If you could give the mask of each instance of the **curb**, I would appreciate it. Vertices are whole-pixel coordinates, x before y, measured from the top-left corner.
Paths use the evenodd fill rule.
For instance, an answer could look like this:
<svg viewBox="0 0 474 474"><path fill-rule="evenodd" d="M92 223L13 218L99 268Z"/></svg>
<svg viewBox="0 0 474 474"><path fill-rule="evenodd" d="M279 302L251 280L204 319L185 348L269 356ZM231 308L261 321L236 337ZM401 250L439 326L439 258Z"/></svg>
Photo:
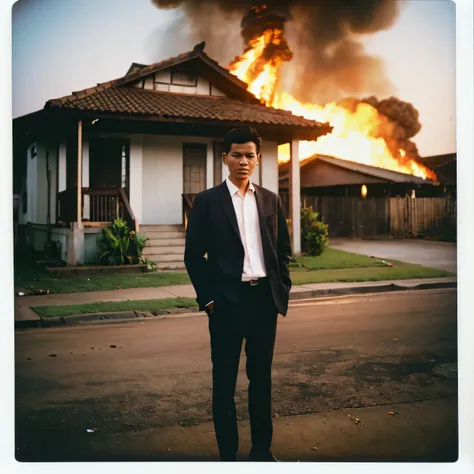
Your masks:
<svg viewBox="0 0 474 474"><path fill-rule="evenodd" d="M186 308L181 310L175 309L171 312L165 312L154 314L146 312L130 311L107 313L100 313L76 315L61 317L42 318L38 320L15 321L15 329L59 327L103 323L108 323L131 322L139 320L148 320L152 319L189 316L204 316L205 314L195 309ZM398 291L409 291L435 289L450 289L457 288L457 282L441 282L437 283L424 283L412 286L405 286L397 284L342 288L338 289L316 290L303 291L290 295L290 301L321 296L376 293L380 293Z"/></svg>
<svg viewBox="0 0 474 474"><path fill-rule="evenodd" d="M292 295L290 295L290 301L304 298L321 296L334 295L362 294L371 293L379 293L395 291L408 291L434 289L457 288L457 282L440 282L438 283L427 283L411 286L407 286L395 284L385 285L379 285L359 287L352 287L336 289L318 290L311 290L299 292Z"/></svg>

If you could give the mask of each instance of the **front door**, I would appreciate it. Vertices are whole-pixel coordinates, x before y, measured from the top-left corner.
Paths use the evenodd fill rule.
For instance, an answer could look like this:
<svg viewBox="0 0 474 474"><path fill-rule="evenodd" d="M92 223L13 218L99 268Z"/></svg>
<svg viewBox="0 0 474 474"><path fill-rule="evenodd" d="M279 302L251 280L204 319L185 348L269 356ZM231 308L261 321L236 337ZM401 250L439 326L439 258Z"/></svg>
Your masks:
<svg viewBox="0 0 474 474"><path fill-rule="evenodd" d="M89 143L89 187L94 188L109 187L124 188L128 192L128 145L125 139L91 139Z"/></svg>
<svg viewBox="0 0 474 474"><path fill-rule="evenodd" d="M206 172L207 150L206 144L199 144L185 143L183 146L183 177L184 181L183 186L183 194L196 194L206 189Z"/></svg>
<svg viewBox="0 0 474 474"><path fill-rule="evenodd" d="M89 140L89 194L84 196L84 217L89 219L94 222L111 222L119 212L119 207L121 203L116 190L122 187L129 196L129 145L127 140L114 138L94 138Z"/></svg>

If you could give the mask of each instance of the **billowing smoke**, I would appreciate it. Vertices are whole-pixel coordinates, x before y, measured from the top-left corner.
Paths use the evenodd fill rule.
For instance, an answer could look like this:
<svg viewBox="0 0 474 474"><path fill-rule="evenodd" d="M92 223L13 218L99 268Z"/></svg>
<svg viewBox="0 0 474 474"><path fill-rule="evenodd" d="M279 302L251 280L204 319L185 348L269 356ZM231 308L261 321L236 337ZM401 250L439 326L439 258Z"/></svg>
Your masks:
<svg viewBox="0 0 474 474"><path fill-rule="evenodd" d="M160 8L182 8L189 19L194 43L206 40L206 51L221 62L241 54L251 40L270 28L284 29L286 39L281 46L265 53L277 55L284 60L292 59L291 67L283 68L280 86L300 101L321 104L347 96L357 96L368 93L380 95L393 92L393 86L385 74L382 59L367 54L361 41L362 36L386 29L392 26L398 14L397 0L270 0L263 2L252 0L151 0ZM244 44L235 41L239 32Z"/></svg>
<svg viewBox="0 0 474 474"><path fill-rule="evenodd" d="M420 131L422 125L419 120L419 114L416 108L410 103L401 100L395 97L391 97L383 100L379 100L372 96L364 99L346 98L338 101L338 105L342 106L346 109L354 112L359 103L367 103L376 109L380 114L376 129L371 131L371 135L376 138L383 138L385 141L393 156L398 156L401 164L405 161L412 159L416 160L420 158L416 144L409 139L413 137ZM404 157L400 155L400 148L406 153Z"/></svg>

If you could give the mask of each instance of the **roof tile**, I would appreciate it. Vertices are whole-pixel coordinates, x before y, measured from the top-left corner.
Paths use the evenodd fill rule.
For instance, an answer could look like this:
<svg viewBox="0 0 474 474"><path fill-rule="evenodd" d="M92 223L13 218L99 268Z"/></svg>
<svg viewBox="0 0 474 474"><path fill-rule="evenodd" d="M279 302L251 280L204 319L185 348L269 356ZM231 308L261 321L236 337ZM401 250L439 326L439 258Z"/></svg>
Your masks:
<svg viewBox="0 0 474 474"><path fill-rule="evenodd" d="M62 99L48 101L47 106L85 111L90 110L102 112L112 112L122 114L147 115L169 119L177 118L186 119L196 119L279 125L299 126L311 128L321 126L320 123L294 115L290 112L272 108L257 104L248 104L226 97L209 96L174 93L136 88L125 88L111 87L100 91L96 90L95 94L85 95L83 90L75 96L69 96L67 102Z"/></svg>

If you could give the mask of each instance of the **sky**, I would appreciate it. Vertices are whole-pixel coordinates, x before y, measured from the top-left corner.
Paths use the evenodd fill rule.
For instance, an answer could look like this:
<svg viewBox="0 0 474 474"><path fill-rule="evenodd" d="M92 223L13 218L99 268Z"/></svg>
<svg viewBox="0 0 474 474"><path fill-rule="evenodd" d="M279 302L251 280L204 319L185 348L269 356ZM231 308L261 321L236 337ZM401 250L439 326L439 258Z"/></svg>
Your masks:
<svg viewBox="0 0 474 474"><path fill-rule="evenodd" d="M20 0L12 6L12 80L13 118L41 109L47 100L63 96L124 75L132 62L148 64L192 49L195 42L183 37L169 37L169 27L181 14L175 10L159 10L148 0ZM414 138L422 156L456 152L456 60L455 3L448 0L403 0L400 15L392 28L364 38L367 51L383 58L387 74L395 85L397 97L411 103L419 110L422 129ZM234 57L230 53L228 62Z"/></svg>

